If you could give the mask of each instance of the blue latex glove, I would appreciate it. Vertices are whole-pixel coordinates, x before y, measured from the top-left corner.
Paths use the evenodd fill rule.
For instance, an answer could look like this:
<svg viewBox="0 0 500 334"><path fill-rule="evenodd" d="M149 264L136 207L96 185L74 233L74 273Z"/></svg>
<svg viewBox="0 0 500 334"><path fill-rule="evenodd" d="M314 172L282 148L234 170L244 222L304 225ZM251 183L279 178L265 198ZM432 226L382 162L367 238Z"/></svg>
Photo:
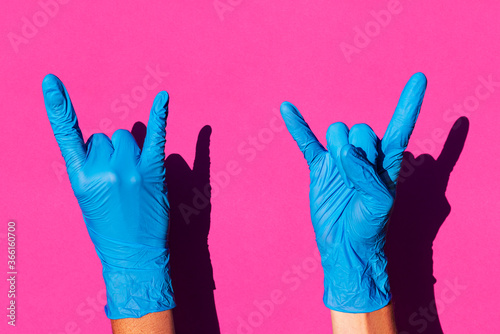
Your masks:
<svg viewBox="0 0 500 334"><path fill-rule="evenodd" d="M144 146L141 152L132 134L126 130L116 130L111 139L102 133L94 134L84 143L75 112L66 89L62 83L56 76L49 74L44 79L42 85L47 113L56 139L65 161L70 182L81 209L91 239L102 264L107 293L106 315L111 319L130 318L141 317L146 314L170 309L175 306L169 270L169 251L167 245L167 232L169 216L169 207L165 182L164 152L168 103L168 95L164 90L156 96L150 115Z"/></svg>
<svg viewBox="0 0 500 334"><path fill-rule="evenodd" d="M299 112L292 104L285 102L281 105L281 113L288 129L304 155L310 170L310 204L311 216L324 271L324 303L330 309L343 312L356 313L372 312L386 306L391 298L389 283L386 268L387 261L384 252L386 226L394 200L396 185L404 150L407 146L420 110L426 87L426 78L421 72L411 77L403 91L391 121L381 141L367 124L356 124L349 130L345 124L340 122L332 124L327 131L327 151L319 142Z"/></svg>

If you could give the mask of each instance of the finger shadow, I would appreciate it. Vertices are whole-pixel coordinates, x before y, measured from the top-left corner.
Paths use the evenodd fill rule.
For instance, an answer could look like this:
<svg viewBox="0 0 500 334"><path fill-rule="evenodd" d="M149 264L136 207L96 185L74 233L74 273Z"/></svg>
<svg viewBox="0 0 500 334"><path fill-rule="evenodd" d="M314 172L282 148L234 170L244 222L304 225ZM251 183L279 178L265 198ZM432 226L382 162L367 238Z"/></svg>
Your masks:
<svg viewBox="0 0 500 334"><path fill-rule="evenodd" d="M433 243L439 230L451 211L451 207L446 197L446 190L451 173L458 160L464 146L469 127L469 120L465 117L461 117L454 124L444 145L442 152L435 161L430 154L423 154L415 158L411 152L405 152L397 188L397 197L388 227L386 246L385 250L388 258L388 269L397 327L400 334L443 334L438 312L445 298L436 298L434 287L436 280L433 275Z"/></svg>
<svg viewBox="0 0 500 334"><path fill-rule="evenodd" d="M196 333L221 334L216 310L214 297L215 283L213 277L213 272L208 245L208 236L210 228L211 202L210 167L210 138L212 130L210 126L206 125L199 131L193 168L192 170L182 156L178 154L171 154L165 159L167 189L170 208L169 238L171 277L177 306L173 310L175 329L177 334L192 334ZM143 144L146 132L146 126L142 123L136 123L132 131L140 148Z"/></svg>

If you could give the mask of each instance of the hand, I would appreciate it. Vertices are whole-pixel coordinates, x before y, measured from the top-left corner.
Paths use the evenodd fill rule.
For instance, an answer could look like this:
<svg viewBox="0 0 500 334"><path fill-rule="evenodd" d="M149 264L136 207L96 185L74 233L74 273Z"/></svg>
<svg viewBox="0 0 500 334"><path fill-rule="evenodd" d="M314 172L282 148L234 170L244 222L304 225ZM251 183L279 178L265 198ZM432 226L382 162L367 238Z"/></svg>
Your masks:
<svg viewBox="0 0 500 334"><path fill-rule="evenodd" d="M110 139L103 133L94 134L84 143L75 112L67 91L62 83L56 76L49 74L44 79L42 85L47 113L56 139L65 161L70 182L81 209L90 236L103 266L103 275L107 290L106 314L110 319L137 318L149 313L171 309L175 306L169 271L169 251L167 247L167 234L169 211L165 181L164 153L168 102L168 94L163 91L156 96L150 115L147 132L142 153L131 133L126 130L117 130Z"/></svg>
<svg viewBox="0 0 500 334"><path fill-rule="evenodd" d="M399 174L403 153L406 148L420 110L426 87L426 78L421 72L411 77L403 91L394 114L383 138L380 141L371 128L365 124L356 124L349 130L345 124L340 122L332 124L327 131L327 151L319 142L299 112L292 104L285 102L281 105L281 113L289 131L303 153L310 170L310 205L312 221L325 275L324 304L332 310L353 313L363 313L375 311L387 305L391 298L390 290L386 268L387 262L384 252L386 226L395 197L396 182Z"/></svg>

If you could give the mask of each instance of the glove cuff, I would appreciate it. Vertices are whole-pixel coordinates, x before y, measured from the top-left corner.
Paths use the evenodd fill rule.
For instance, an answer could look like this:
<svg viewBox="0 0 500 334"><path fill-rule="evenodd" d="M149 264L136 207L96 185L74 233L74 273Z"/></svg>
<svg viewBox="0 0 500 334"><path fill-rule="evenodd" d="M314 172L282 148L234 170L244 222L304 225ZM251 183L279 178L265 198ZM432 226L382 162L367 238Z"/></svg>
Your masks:
<svg viewBox="0 0 500 334"><path fill-rule="evenodd" d="M387 261L383 252L381 252L362 265L349 268L345 266L324 266L324 274L325 272L324 284L325 288L323 300L325 305L330 309L337 311L349 313L369 313L380 309L388 305L391 299L390 286L386 269Z"/></svg>
<svg viewBox="0 0 500 334"><path fill-rule="evenodd" d="M163 311L171 309L176 306L170 276L170 270L167 257L166 265L153 269L138 269L118 268L103 263L103 275L106 286L107 300L107 305L104 307L106 315L109 319L139 318L149 313Z"/></svg>

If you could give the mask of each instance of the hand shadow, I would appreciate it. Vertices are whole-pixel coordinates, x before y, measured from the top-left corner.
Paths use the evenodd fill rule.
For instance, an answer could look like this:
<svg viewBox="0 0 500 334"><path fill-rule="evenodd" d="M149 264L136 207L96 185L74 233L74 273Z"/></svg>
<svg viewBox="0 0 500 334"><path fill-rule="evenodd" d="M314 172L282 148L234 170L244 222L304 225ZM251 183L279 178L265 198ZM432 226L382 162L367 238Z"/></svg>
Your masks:
<svg viewBox="0 0 500 334"><path fill-rule="evenodd" d="M192 170L179 154L170 154L165 161L167 190L170 207L169 239L171 278L177 306L173 310L175 330L177 334L220 334L219 324L215 306L214 293L215 286L208 244L208 237L210 226L211 200L209 143L212 130L210 126L206 125L200 130L197 142L194 164ZM133 127L132 132L141 149L146 133L146 126L138 121Z"/></svg>
<svg viewBox="0 0 500 334"><path fill-rule="evenodd" d="M422 154L416 160L411 152L405 152L398 182L396 200L388 227L387 238L385 250L388 258L388 270L393 300L396 323L400 334L424 333L429 334L443 334L437 311L447 298L436 297L434 291L436 280L433 275L433 243L440 228L451 211L451 207L445 195L450 175L462 151L467 135L470 123L466 117L461 117L455 123L450 132L439 157L435 161L430 154Z"/></svg>

